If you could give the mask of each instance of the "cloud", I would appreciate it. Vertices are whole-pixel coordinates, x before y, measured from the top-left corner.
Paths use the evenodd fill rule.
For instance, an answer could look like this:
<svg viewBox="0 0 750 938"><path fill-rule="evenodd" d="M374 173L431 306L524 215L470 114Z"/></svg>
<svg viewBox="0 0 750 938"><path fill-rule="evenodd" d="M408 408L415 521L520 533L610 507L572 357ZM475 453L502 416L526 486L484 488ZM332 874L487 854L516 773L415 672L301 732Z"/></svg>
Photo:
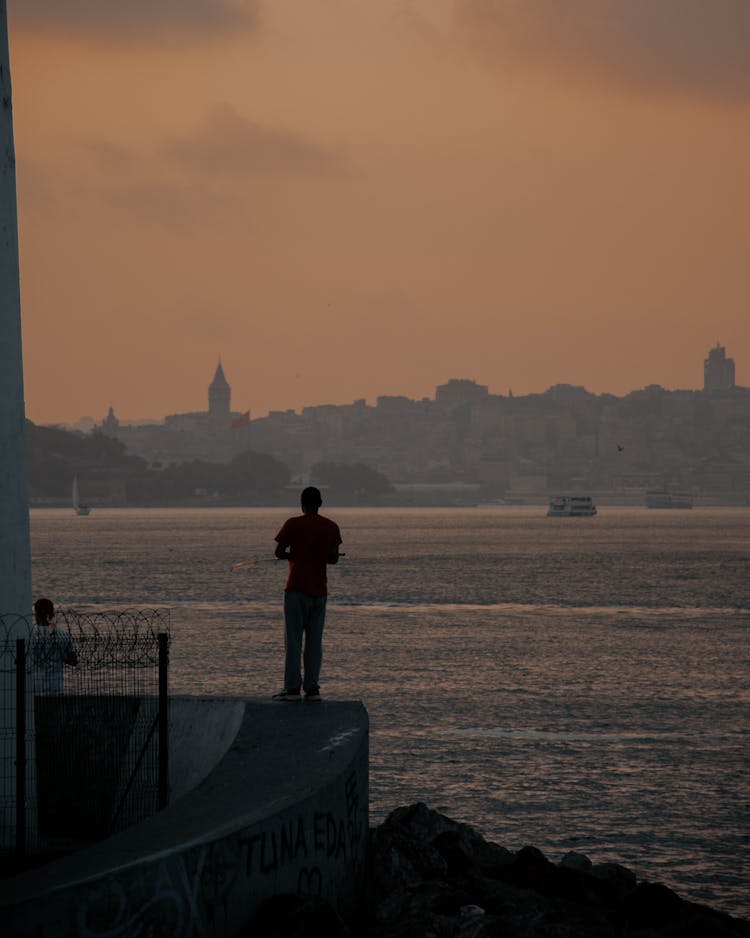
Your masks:
<svg viewBox="0 0 750 938"><path fill-rule="evenodd" d="M245 228L249 223L249 215L245 202L241 199L216 191L184 184L176 184L164 182L141 181L121 187L101 190L98 195L99 202L109 206L120 219L127 219L137 224L147 224L187 235L199 228L217 230L238 226Z"/></svg>
<svg viewBox="0 0 750 938"><path fill-rule="evenodd" d="M80 147L92 160L96 168L105 172L117 172L121 173L130 171L136 164L137 158L131 150L121 145L102 139L87 138L79 141Z"/></svg>
<svg viewBox="0 0 750 938"><path fill-rule="evenodd" d="M106 208L121 222L138 222L183 233L199 223L205 229L248 227L250 220L246 193L237 181L256 176L332 177L347 172L347 162L340 153L308 142L294 132L263 127L241 116L227 104L215 107L201 128L171 141L139 150L100 137L74 137L66 159L54 165L23 158L19 182L20 201L25 210L48 217L64 210L63 199L74 195L80 206Z"/></svg>
<svg viewBox="0 0 750 938"><path fill-rule="evenodd" d="M243 117L230 105L220 105L212 112L202 128L193 134L173 141L165 147L165 154L190 171L240 175L273 174L328 175L337 174L344 169L345 161L340 152L324 148L306 141L300 136L289 131L264 127Z"/></svg>
<svg viewBox="0 0 750 938"><path fill-rule="evenodd" d="M48 215L57 211L59 202L53 181L43 165L33 158L25 157L19 160L17 167L18 207L19 215L23 216L25 212L37 213L41 215Z"/></svg>
<svg viewBox="0 0 750 938"><path fill-rule="evenodd" d="M154 157L105 141L88 138L74 141L78 151L88 158L84 161L77 159L53 165L27 159L21 161L18 175L19 189L19 209L22 215L34 216L37 221L63 217L68 212L75 211L76 216L85 215L115 226L126 224L146 225L182 234L193 231L199 226L202 230L249 229L250 217L246 200L241 193L224 191L220 180L204 179L177 180L164 173L164 169Z"/></svg>
<svg viewBox="0 0 750 938"><path fill-rule="evenodd" d="M12 0L10 14L13 28L44 33L64 34L120 41L169 41L182 38L202 38L229 33L252 30L257 26L261 0Z"/></svg>
<svg viewBox="0 0 750 938"><path fill-rule="evenodd" d="M746 0L455 0L456 23L467 33L473 44L500 64L524 63L533 67L646 91L653 91L733 99L750 99L750 2Z"/></svg>

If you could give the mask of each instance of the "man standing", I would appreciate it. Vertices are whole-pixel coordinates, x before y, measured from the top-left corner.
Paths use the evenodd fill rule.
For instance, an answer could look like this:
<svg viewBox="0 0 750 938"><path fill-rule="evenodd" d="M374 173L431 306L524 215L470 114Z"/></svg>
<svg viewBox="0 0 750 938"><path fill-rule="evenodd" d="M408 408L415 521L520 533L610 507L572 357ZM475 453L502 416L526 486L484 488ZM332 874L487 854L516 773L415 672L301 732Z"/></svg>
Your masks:
<svg viewBox="0 0 750 938"><path fill-rule="evenodd" d="M34 603L33 608L35 620L32 636L32 658L34 665L35 693L39 695L59 695L64 693L64 678L63 665L75 666L79 663L72 637L67 630L57 628L53 601L41 596Z"/></svg>
<svg viewBox="0 0 750 938"><path fill-rule="evenodd" d="M293 701L300 700L302 688L308 701L320 701L319 677L322 660L322 636L325 618L327 594L327 564L336 564L339 558L339 546L342 542L338 525L318 513L323 500L319 490L312 486L304 489L301 494L302 515L289 518L276 536L275 557L289 561L289 573L284 596L285 634L285 664L284 689L274 696L274 700ZM304 681L300 667L301 657L304 665Z"/></svg>

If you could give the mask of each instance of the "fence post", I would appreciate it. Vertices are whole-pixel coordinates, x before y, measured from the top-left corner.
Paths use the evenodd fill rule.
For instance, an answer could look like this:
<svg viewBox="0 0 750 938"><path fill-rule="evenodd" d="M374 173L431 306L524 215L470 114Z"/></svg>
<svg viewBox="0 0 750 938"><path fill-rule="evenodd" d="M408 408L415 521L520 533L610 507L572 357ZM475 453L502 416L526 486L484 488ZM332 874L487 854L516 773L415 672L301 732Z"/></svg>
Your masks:
<svg viewBox="0 0 750 938"><path fill-rule="evenodd" d="M26 662L25 639L16 639L16 854L20 859L25 855L26 849Z"/></svg>
<svg viewBox="0 0 750 938"><path fill-rule="evenodd" d="M169 789L168 738L169 727L168 716L168 633L158 633L159 652L158 659L158 738L159 754L158 777L158 805L159 811L167 806Z"/></svg>

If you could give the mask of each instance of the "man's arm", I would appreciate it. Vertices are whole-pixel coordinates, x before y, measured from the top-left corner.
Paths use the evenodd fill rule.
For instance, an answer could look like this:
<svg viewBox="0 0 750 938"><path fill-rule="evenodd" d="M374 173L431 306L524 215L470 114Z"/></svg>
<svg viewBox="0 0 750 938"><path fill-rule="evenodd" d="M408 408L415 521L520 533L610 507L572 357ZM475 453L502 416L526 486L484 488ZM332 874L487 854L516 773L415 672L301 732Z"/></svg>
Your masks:
<svg viewBox="0 0 750 938"><path fill-rule="evenodd" d="M287 548L289 547L281 542L277 542L275 550L275 557L280 560L289 560L290 558Z"/></svg>
<svg viewBox="0 0 750 938"><path fill-rule="evenodd" d="M339 559L339 546L335 545L332 549L327 560L327 564L333 565L337 563Z"/></svg>

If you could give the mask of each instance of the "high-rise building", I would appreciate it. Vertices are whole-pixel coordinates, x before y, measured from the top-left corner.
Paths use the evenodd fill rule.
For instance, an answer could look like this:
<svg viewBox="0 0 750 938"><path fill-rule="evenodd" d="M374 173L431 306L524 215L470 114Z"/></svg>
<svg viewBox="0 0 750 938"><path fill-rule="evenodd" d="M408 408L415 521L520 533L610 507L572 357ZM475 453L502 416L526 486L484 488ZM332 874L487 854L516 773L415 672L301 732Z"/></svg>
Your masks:
<svg viewBox="0 0 750 938"><path fill-rule="evenodd" d="M704 361L704 391L710 392L730 390L735 387L735 367L734 360L726 357L726 349L718 343L709 351L708 356Z"/></svg>

